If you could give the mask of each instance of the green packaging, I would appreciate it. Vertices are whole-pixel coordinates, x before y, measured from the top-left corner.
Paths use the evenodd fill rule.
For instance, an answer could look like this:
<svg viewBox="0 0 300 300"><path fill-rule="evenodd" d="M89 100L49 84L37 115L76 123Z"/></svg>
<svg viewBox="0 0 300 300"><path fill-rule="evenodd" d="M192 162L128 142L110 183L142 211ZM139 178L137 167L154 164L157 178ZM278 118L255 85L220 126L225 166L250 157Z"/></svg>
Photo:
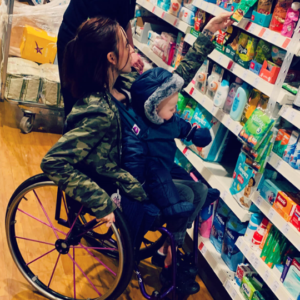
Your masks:
<svg viewBox="0 0 300 300"><path fill-rule="evenodd" d="M264 139L273 126L274 124L274 119L270 118L265 112L258 108L256 108L252 114L243 127L243 128L239 134L239 138L244 142L247 143L248 146L254 150L257 150Z"/></svg>
<svg viewBox="0 0 300 300"><path fill-rule="evenodd" d="M250 274L252 275L247 274L247 275L243 277L242 282L240 287L240 291L246 300L252 300L253 298L254 293L257 291L261 291L263 287L262 279L256 274Z"/></svg>
<svg viewBox="0 0 300 300"><path fill-rule="evenodd" d="M286 90L290 92L295 95L297 94L298 90L298 89L286 83L283 83L282 87Z"/></svg>
<svg viewBox="0 0 300 300"><path fill-rule="evenodd" d="M251 7L258 1L256 0L241 0L236 10L232 16L231 15L231 19L237 22L240 22L246 14L250 8Z"/></svg>
<svg viewBox="0 0 300 300"><path fill-rule="evenodd" d="M235 60L238 64L247 69L249 69L252 58L253 59L256 49L258 41L258 38L256 38L242 32L239 37L239 43L235 58Z"/></svg>
<svg viewBox="0 0 300 300"><path fill-rule="evenodd" d="M190 122L193 116L198 103L195 100L191 99L190 99L186 105L182 113L181 118L182 118L187 121Z"/></svg>
<svg viewBox="0 0 300 300"><path fill-rule="evenodd" d="M275 227L276 226L272 226L269 233L263 248L260 256L263 261L265 261L269 250L271 246L271 245L273 242L274 236L277 230Z"/></svg>
<svg viewBox="0 0 300 300"><path fill-rule="evenodd" d="M178 95L178 101L176 107L176 113L180 116L185 108L190 99L192 98L188 96L180 93Z"/></svg>
<svg viewBox="0 0 300 300"><path fill-rule="evenodd" d="M260 291L255 291L253 295L252 300L274 300L274 296L273 296L271 291L269 289L265 289Z"/></svg>
<svg viewBox="0 0 300 300"><path fill-rule="evenodd" d="M255 61L261 64L266 60L270 60L271 59L271 55L272 45L269 43L263 40L260 40L257 45L257 46L254 58Z"/></svg>

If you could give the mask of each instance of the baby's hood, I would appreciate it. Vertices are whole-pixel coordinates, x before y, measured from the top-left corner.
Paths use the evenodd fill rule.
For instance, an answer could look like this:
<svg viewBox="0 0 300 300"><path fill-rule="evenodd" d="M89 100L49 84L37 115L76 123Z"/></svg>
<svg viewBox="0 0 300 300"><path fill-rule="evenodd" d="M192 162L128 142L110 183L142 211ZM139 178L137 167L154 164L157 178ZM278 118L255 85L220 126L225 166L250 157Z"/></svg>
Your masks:
<svg viewBox="0 0 300 300"><path fill-rule="evenodd" d="M145 117L153 123L156 124L161 124L165 121L160 117L159 117L156 111L157 106L165 99L175 93L180 91L184 83L184 81L179 75L170 73L170 72L162 68L156 67L158 68L151 69L142 74L132 85L131 90L132 104L133 108L138 115Z"/></svg>

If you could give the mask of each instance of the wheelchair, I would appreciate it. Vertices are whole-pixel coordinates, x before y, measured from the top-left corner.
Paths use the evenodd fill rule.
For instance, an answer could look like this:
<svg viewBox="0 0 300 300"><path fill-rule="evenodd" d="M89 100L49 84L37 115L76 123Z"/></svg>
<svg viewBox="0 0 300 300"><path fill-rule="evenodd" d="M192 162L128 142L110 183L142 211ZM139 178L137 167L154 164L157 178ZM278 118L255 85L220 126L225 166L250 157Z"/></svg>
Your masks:
<svg viewBox="0 0 300 300"><path fill-rule="evenodd" d="M135 272L142 295L147 299L158 300L170 296L174 299L176 298L176 260L174 240L171 233L163 227L153 229L153 231L159 230L162 234L157 241L151 242L144 237L143 242L147 246L134 253L131 239L126 222L119 209L114 210L116 222L108 229L105 223L97 222L80 203L69 198L44 174L39 174L28 179L19 186L13 194L7 206L5 225L8 245L14 261L19 270L29 283L40 293L48 299L59 300L88 299L108 300L117 299L124 292L132 278L133 272ZM140 261L150 257L162 246L166 236L170 237L173 255L173 273L171 286L163 287L160 292L154 291L151 295L147 293L144 284L138 265ZM194 225L194 258L197 263L198 227L198 217Z"/></svg>

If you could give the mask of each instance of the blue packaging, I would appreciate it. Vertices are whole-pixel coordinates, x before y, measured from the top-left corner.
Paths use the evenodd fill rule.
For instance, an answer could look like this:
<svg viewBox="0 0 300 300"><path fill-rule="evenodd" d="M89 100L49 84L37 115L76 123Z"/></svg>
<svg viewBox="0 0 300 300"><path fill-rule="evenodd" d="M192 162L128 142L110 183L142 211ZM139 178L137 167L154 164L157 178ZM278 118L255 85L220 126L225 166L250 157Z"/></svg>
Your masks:
<svg viewBox="0 0 300 300"><path fill-rule="evenodd" d="M187 8L193 12L196 13L198 8L192 4L193 2L193 0L183 0L183 6Z"/></svg>
<svg viewBox="0 0 300 300"><path fill-rule="evenodd" d="M183 6L180 11L179 15L179 19L191 26L194 26L195 17L195 13L187 8Z"/></svg>
<svg viewBox="0 0 300 300"><path fill-rule="evenodd" d="M289 163L291 155L294 154L297 144L299 136L299 132L295 130L293 130L287 146L285 150L282 159L283 157L283 160Z"/></svg>
<svg viewBox="0 0 300 300"><path fill-rule="evenodd" d="M294 153L291 154L289 164L295 169L299 169L298 167L300 164L300 160L298 164L298 160L300 159L300 139L299 137L297 143Z"/></svg>
<svg viewBox="0 0 300 300"><path fill-rule="evenodd" d="M191 142L184 142L191 150L203 159L207 161L213 162L217 162L221 160L227 144L228 140L228 131L226 127L217 119L212 115L202 106L198 104L191 119L191 125L197 125L198 128L208 128L210 132L212 138L212 142L208 146L201 148L202 147L197 147ZM185 115L185 112L182 114Z"/></svg>
<svg viewBox="0 0 300 300"><path fill-rule="evenodd" d="M230 191L232 195L242 208L249 210L251 206L252 202L250 198L252 194L256 189L258 183L256 182L255 177L256 173L254 169L245 163L247 158L245 152L240 152L238 159L233 175L233 181L231 186Z"/></svg>
<svg viewBox="0 0 300 300"><path fill-rule="evenodd" d="M170 9L171 1L172 0L157 0L157 6L165 11L168 11Z"/></svg>
<svg viewBox="0 0 300 300"><path fill-rule="evenodd" d="M247 222L244 223L240 222L238 218L231 212L228 222L227 222L224 236L224 240L222 248L221 256L224 261L231 271L236 272L237 266L242 263L243 259L243 254L235 244L239 237L244 235L246 231L247 227Z"/></svg>
<svg viewBox="0 0 300 300"><path fill-rule="evenodd" d="M221 253L224 236L225 228L227 220L227 216L229 215L230 211L230 210L223 200L220 199L219 202L217 210L214 218L212 227L209 239L219 253Z"/></svg>
<svg viewBox="0 0 300 300"><path fill-rule="evenodd" d="M300 258L294 258L292 261L284 281L283 284L286 289L291 295L294 299L300 299Z"/></svg>

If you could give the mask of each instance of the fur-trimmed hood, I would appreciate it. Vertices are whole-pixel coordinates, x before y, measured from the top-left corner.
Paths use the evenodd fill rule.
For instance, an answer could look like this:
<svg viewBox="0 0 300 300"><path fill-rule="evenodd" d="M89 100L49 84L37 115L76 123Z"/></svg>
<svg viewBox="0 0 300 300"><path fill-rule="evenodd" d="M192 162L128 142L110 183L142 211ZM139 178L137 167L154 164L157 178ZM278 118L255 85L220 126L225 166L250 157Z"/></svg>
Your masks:
<svg viewBox="0 0 300 300"><path fill-rule="evenodd" d="M145 117L150 121L155 124L161 124L165 121L160 117L158 115L156 109L159 104L165 99L175 93L180 91L185 81L177 74L173 74L166 70L158 67L147 71L140 76L133 84L131 88L132 105L137 114L141 116Z"/></svg>

